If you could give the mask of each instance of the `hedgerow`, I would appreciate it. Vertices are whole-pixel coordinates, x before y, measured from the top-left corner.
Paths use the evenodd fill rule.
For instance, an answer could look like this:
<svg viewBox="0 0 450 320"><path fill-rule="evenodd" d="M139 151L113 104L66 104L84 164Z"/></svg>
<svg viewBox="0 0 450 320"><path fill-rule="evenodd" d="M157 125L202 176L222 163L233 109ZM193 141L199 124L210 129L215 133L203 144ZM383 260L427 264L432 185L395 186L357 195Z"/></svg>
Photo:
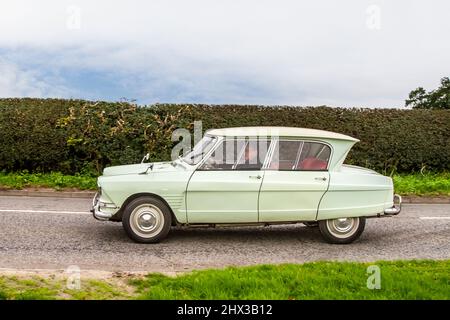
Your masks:
<svg viewBox="0 0 450 320"><path fill-rule="evenodd" d="M145 153L149 152L152 161L170 160L170 152L175 143L171 141L171 133L178 127L192 130L194 121L202 121L203 131L212 128L247 126L288 126L321 129L343 133L360 139L348 156L347 163L369 167L383 172L445 171L450 170L450 110L412 110L384 109L313 107L258 106L163 104L140 106L125 102L94 102L81 100L39 99L24 98L20 99L0 99L0 170L7 172L26 170L30 172L43 172L58 171L66 174L83 173L99 173L105 166L138 162Z"/></svg>

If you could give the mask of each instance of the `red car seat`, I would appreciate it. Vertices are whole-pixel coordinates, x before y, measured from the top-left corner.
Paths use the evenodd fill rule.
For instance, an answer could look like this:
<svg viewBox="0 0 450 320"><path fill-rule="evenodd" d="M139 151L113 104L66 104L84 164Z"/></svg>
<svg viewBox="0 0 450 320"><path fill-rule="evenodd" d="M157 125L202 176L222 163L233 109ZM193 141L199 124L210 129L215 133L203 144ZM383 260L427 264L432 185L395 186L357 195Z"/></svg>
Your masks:
<svg viewBox="0 0 450 320"><path fill-rule="evenodd" d="M302 161L301 161L297 167L298 170L326 170L327 168L327 163L326 161L311 157L309 158L307 158Z"/></svg>

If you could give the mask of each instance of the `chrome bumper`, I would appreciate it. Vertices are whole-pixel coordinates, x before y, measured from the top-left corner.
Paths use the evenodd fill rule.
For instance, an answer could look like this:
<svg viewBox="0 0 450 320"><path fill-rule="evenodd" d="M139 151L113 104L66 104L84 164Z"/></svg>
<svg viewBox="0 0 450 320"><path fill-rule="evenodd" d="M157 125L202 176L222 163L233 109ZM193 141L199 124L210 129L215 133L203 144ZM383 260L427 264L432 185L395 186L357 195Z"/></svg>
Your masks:
<svg viewBox="0 0 450 320"><path fill-rule="evenodd" d="M109 220L114 214L116 212L111 212L111 209L118 209L115 205L99 201L100 195L101 194L96 193L93 199L92 203L92 207L90 211L93 213L94 218L98 220L105 221Z"/></svg>
<svg viewBox="0 0 450 320"><path fill-rule="evenodd" d="M385 215L396 215L400 213L401 211L402 199L400 195L396 194L394 196L394 206L390 208L385 209L384 212Z"/></svg>

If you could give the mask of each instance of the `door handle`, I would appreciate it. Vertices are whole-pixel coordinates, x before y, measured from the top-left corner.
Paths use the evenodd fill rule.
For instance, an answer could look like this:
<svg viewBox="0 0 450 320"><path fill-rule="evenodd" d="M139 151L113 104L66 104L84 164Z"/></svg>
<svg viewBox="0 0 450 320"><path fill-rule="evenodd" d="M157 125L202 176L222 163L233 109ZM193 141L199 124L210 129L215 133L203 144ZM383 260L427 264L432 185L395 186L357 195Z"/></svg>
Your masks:
<svg viewBox="0 0 450 320"><path fill-rule="evenodd" d="M325 181L328 179L325 177L316 177L315 180L321 181Z"/></svg>
<svg viewBox="0 0 450 320"><path fill-rule="evenodd" d="M250 175L249 178L252 179L261 179L262 177L263 176L259 175L254 176Z"/></svg>

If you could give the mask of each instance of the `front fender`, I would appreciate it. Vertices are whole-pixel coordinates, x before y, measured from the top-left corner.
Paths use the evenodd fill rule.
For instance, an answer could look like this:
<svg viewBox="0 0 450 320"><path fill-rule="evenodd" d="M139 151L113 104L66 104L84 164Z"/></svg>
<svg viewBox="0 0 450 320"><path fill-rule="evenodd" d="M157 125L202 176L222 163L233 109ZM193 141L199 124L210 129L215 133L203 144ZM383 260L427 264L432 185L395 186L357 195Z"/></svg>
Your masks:
<svg viewBox="0 0 450 320"><path fill-rule="evenodd" d="M124 205L129 198L140 194L153 194L163 199L172 211L177 221L181 223L185 223L187 219L186 214L186 189L187 183L192 173L191 171L180 171L176 172L151 172L147 174L136 174L112 176L105 176L99 177L98 184L107 196L118 208L116 213L120 213L124 209Z"/></svg>

